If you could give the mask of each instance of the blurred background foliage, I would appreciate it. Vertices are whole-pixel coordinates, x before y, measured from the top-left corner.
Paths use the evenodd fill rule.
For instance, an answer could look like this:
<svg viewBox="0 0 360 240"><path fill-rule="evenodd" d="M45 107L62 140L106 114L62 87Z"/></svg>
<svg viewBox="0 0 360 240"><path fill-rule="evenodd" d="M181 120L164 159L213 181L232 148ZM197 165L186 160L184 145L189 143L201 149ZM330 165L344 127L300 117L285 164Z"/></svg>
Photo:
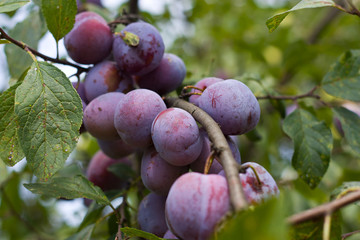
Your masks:
<svg viewBox="0 0 360 240"><path fill-rule="evenodd" d="M323 77L341 54L350 49L358 49L360 36L359 25L359 18L328 8L312 9L291 13L274 33L269 33L265 23L267 19L277 13L287 10L296 5L298 1L274 0L270 1L252 0L237 1L233 0L187 0L183 1L167 0L163 12L154 14L140 9L142 18L157 26L166 40L166 51L176 54L184 60L188 73L184 84L192 84L205 77L212 76L240 79L250 86L256 96L275 95L295 95L305 93L315 86L320 85ZM352 153L333 125L333 117L330 108L312 99L303 99L296 102L291 101L275 102L267 100L261 100L262 117L255 131L239 138L239 146L243 161L253 161L261 164L270 171L279 184L287 203L285 216L313 207L330 200L330 193L345 181L358 181L360 177L360 165L359 156ZM81 199L70 201L49 199L31 194L21 184L35 180L31 173L22 162L15 169L7 167L0 161L0 239L65 239L77 231L78 225L61 214L71 205L59 208L59 202L68 202L79 208L72 211L70 218L81 219L87 211ZM331 127L334 138L334 145L329 169L318 187L312 190L298 178L296 172L291 165L291 157L293 153L292 143L282 130L281 126L284 115L294 104L314 108L316 116ZM81 169L85 169L88 161L98 148L96 141L86 133L80 139L77 150L67 162L77 164ZM357 204L342 209L342 233L354 231L360 228L360 212ZM114 226L115 218L104 218L98 222L92 239L113 239L117 230ZM332 106L340 105L342 101L333 98L320 90L321 98ZM127 2L117 8L104 13L110 18L127 8ZM138 195L130 193L135 209ZM36 10L38 6L32 6L29 10ZM354 236L347 239L359 239Z"/></svg>

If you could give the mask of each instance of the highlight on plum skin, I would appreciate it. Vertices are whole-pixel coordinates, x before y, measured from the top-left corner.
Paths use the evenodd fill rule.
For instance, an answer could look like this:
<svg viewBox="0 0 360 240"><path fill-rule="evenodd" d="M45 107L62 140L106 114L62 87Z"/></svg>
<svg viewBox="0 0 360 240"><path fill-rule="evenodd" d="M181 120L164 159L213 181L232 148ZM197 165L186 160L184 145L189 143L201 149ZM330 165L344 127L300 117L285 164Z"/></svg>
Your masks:
<svg viewBox="0 0 360 240"><path fill-rule="evenodd" d="M199 98L199 107L209 114L220 126L222 132L226 135L239 135L250 131L255 128L260 118L260 106L255 96L247 86L238 80L229 79L215 83L206 88Z"/></svg>
<svg viewBox="0 0 360 240"><path fill-rule="evenodd" d="M102 151L98 151L92 158L87 168L86 175L89 180L95 185L100 187L103 191L114 190L120 190L126 187L127 183L108 170L108 167L114 164L120 163L132 166L131 160L127 158L113 159L104 154Z"/></svg>
<svg viewBox="0 0 360 240"><path fill-rule="evenodd" d="M189 166L175 166L170 164L159 156L154 147L149 147L144 153L141 162L141 178L145 187L154 192L160 195L166 196L175 180L183 174L189 171Z"/></svg>
<svg viewBox="0 0 360 240"><path fill-rule="evenodd" d="M110 28L105 20L99 15L93 12L83 12L76 15L75 22L73 29L64 37L64 44L69 56L75 61L82 64L94 64L99 62L106 58L110 53L112 49L113 39L113 35Z"/></svg>
<svg viewBox="0 0 360 240"><path fill-rule="evenodd" d="M138 223L141 230L157 235L158 237L162 237L168 229L166 224L165 215L165 206L166 196L158 195L154 193L150 193L142 199L139 206L137 216Z"/></svg>
<svg viewBox="0 0 360 240"><path fill-rule="evenodd" d="M127 45L119 35L115 35L113 46L113 52L114 58L121 70L130 75L134 75L139 76L146 74L152 71L159 66L159 65L164 53L164 43L162 38L159 32L155 27L150 24L143 22L136 22L128 25L122 30L120 34L125 34L125 31L132 33L138 36L140 40L138 46L131 46Z"/></svg>
<svg viewBox="0 0 360 240"><path fill-rule="evenodd" d="M134 88L132 80L129 76L121 72L117 66L116 62L106 60L94 65L89 71L86 75L84 83L84 89L87 101L90 101L99 96L106 93L111 92L118 92L127 93Z"/></svg>
<svg viewBox="0 0 360 240"><path fill-rule="evenodd" d="M196 121L191 115L191 114L180 108L169 108L158 114L152 124L151 131L151 136L156 150L162 158L172 165L179 166L185 166L196 160L201 151L202 145L202 139L200 136L198 127Z"/></svg>
<svg viewBox="0 0 360 240"><path fill-rule="evenodd" d="M194 172L190 172L183 175L177 179L171 188L166 201L166 218L169 229L177 236L181 239L193 240L202 239L209 239L211 235L214 231L216 226L222 218L230 209L230 203L227 183L225 177L215 174L210 174L206 175Z"/></svg>
<svg viewBox="0 0 360 240"><path fill-rule="evenodd" d="M184 63L181 58L173 54L169 53L165 53L161 61L159 66L154 70L149 73L139 77L134 77L139 87L149 89L154 91L162 95L166 94L176 89L180 86L184 79L186 74L186 68Z"/></svg>
<svg viewBox="0 0 360 240"><path fill-rule="evenodd" d="M117 105L114 116L114 124L117 131L121 138L127 143L137 148L146 148L152 144L151 135L151 125L157 114L166 109L166 105L160 96L156 93L150 90L144 89L138 89L128 92L121 101Z"/></svg>
<svg viewBox="0 0 360 240"><path fill-rule="evenodd" d="M87 106L84 111L83 121L86 129L91 135L97 138L107 140L114 140L120 138L118 134L114 125L114 113L117 105L125 95L119 92L113 92L101 95L90 102Z"/></svg>

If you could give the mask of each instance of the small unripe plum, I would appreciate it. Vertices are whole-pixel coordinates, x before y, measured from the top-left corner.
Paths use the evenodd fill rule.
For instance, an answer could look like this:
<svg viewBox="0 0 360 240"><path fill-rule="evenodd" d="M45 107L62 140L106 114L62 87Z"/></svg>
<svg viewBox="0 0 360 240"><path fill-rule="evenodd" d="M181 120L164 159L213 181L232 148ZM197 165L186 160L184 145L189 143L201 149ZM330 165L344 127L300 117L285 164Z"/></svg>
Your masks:
<svg viewBox="0 0 360 240"><path fill-rule="evenodd" d="M227 80L218 82L213 84L206 88L198 100L199 106L201 108L205 111L219 124L222 131L225 135L239 135L251 131L257 124L260 117L260 106L255 96L247 86L238 80L229 79Z"/></svg>
<svg viewBox="0 0 360 240"><path fill-rule="evenodd" d="M206 77L208 78L204 78L197 82L194 86L203 90L203 91L208 87L213 84L222 81L224 81L225 80L220 78L214 77ZM195 104L193 105L199 106L198 102L199 100L200 95L194 95L196 94L189 96L189 102ZM196 89L192 89L191 93L202 93L201 91Z"/></svg>
<svg viewBox="0 0 360 240"><path fill-rule="evenodd" d="M122 189L126 186L126 182L116 176L112 172L108 171L108 167L114 164L121 163L131 166L131 161L127 158L113 159L105 155L102 151L98 151L93 157L90 162L87 169L86 175L91 182L95 185L100 187L103 191L114 190L118 190Z"/></svg>
<svg viewBox="0 0 360 240"><path fill-rule="evenodd" d="M148 189L160 195L167 195L174 181L183 174L187 172L189 168L186 166L181 167L172 165L160 157L159 155L153 147L149 147L144 153L141 162L141 177L144 184Z"/></svg>
<svg viewBox="0 0 360 240"><path fill-rule="evenodd" d="M201 152L198 158L190 165L190 169L195 172L199 172L203 173L204 171L205 165L208 158L211 152L211 143L205 129L201 128L200 131L201 136L203 139L203 144ZM226 136L226 139L232 152L234 158L240 165L241 163L241 157L240 152L238 147L232 139L228 136ZM208 173L211 174L218 174L223 168L221 164L219 162L217 158L216 157L213 161Z"/></svg>
<svg viewBox="0 0 360 240"><path fill-rule="evenodd" d="M166 217L169 229L179 238L188 240L209 239L216 225L227 212L230 208L229 196L227 183L225 178L219 175L211 174L206 175L194 172L190 172L183 175L177 179L171 188L166 201Z"/></svg>
<svg viewBox="0 0 360 240"><path fill-rule="evenodd" d="M157 114L166 109L166 105L160 96L156 93L150 90L144 89L136 89L126 94L116 107L114 118L114 124L117 131L121 138L127 143L137 148L146 148L152 144L151 135L151 125Z"/></svg>
<svg viewBox="0 0 360 240"><path fill-rule="evenodd" d="M151 193L144 197L139 206L137 217L138 223L141 230L152 233L160 237L164 235L167 230L166 220L165 219L165 205L166 197L164 196L158 195L154 193Z"/></svg>
<svg viewBox="0 0 360 240"><path fill-rule="evenodd" d="M161 61L159 66L154 70L149 73L139 77L135 78L137 83L139 87L149 89L154 91L162 95L166 94L174 90L181 85L185 77L186 73L186 68L184 62L178 56L169 53L165 53Z"/></svg>
<svg viewBox="0 0 360 240"><path fill-rule="evenodd" d="M152 124L151 131L151 136L156 150L162 158L171 164L177 166L185 166L196 160L201 151L202 145L202 139L200 136L198 127L196 121L191 115L191 114L180 108L169 108L158 114Z"/></svg>
<svg viewBox="0 0 360 240"><path fill-rule="evenodd" d="M242 167L246 168L245 173L240 173L239 175L240 179L246 199L247 199L248 203L253 205L261 203L270 197L274 197L279 195L279 190L277 185L274 179L266 169L260 165L254 162L249 162L242 164ZM219 175L225 176L224 171L220 171ZM256 176L257 173L258 179Z"/></svg>
<svg viewBox="0 0 360 240"><path fill-rule="evenodd" d="M135 75L140 76L148 73L158 67L163 56L164 52L164 44L162 38L160 34L156 28L150 24L143 22L137 22L127 25L121 32L123 37L127 31L138 36L139 38L139 44L136 46L130 46L126 44L120 35L116 35L114 41L113 46L113 50L114 58L117 63L122 71L131 75Z"/></svg>
<svg viewBox="0 0 360 240"><path fill-rule="evenodd" d="M117 105L125 95L119 92L112 92L105 94L101 95L90 102L85 109L83 119L86 130L93 136L100 139L109 140L114 140L120 138L115 128L114 123L114 113Z"/></svg>
<svg viewBox="0 0 360 240"><path fill-rule="evenodd" d="M119 92L126 93L133 89L133 84L132 79L128 76L122 73L118 68L115 62L106 60L97 64L93 67L90 70L86 75L84 83L84 88L87 100L91 101L95 98L103 94L110 92Z"/></svg>
<svg viewBox="0 0 360 240"><path fill-rule="evenodd" d="M113 36L110 28L105 20L99 15L93 12L83 12L76 15L75 22L73 29L64 37L64 44L69 55L73 60L79 63L86 64L92 64L100 62L104 59L110 54L112 47L113 40Z"/></svg>

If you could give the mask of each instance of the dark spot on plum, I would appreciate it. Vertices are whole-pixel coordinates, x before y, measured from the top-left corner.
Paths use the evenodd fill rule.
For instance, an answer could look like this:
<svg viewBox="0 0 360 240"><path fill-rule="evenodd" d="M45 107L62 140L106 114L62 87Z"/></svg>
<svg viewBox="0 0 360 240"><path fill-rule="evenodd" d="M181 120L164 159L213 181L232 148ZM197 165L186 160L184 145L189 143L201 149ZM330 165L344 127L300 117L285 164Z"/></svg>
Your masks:
<svg viewBox="0 0 360 240"><path fill-rule="evenodd" d="M102 108L98 107L98 110L101 111L102 111Z"/></svg>

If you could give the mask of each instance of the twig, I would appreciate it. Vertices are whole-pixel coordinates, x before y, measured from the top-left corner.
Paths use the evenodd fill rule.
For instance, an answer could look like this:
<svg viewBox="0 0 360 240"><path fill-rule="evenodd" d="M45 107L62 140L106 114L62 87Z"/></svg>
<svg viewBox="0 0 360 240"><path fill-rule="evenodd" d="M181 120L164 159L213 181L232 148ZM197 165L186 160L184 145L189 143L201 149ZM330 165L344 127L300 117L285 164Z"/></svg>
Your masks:
<svg viewBox="0 0 360 240"><path fill-rule="evenodd" d="M339 209L350 204L360 200L360 190L353 192L341 198L334 200L330 202L305 211L294 215L289 217L287 220L288 223L292 225L298 224L309 220L324 216L330 211L330 212L334 212Z"/></svg>
<svg viewBox="0 0 360 240"><path fill-rule="evenodd" d="M24 43L18 41L9 36L1 27L0 29L0 39L5 39L9 41L19 47L25 50L29 51L33 54L47 61L49 61L55 63L72 66L78 70L78 73L86 72L89 70L86 68L84 68L68 61L50 57L45 55L30 47Z"/></svg>
<svg viewBox="0 0 360 240"><path fill-rule="evenodd" d="M323 240L330 240L331 224L331 219L332 215L331 212L330 212L326 213L326 214L324 218L323 231Z"/></svg>
<svg viewBox="0 0 360 240"><path fill-rule="evenodd" d="M208 134L209 138L213 145L212 145L215 152L219 157L225 172L229 188L230 198L231 203L234 211L239 211L247 208L248 206L245 196L243 192L238 173L238 165L234 158L227 142L219 126L206 112L194 105L184 100L175 98L165 98L164 101L168 106L177 107L183 109L191 114L205 129Z"/></svg>
<svg viewBox="0 0 360 240"><path fill-rule="evenodd" d="M344 240L349 237L356 234L360 233L360 230L358 230L348 233L342 235L342 239L340 240Z"/></svg>
<svg viewBox="0 0 360 240"><path fill-rule="evenodd" d="M138 0L129 0L129 13L132 14L137 15L139 12L138 4Z"/></svg>
<svg viewBox="0 0 360 240"><path fill-rule="evenodd" d="M258 100L268 99L275 100L290 100L295 101L302 98L311 98L320 99L320 96L313 93L317 90L318 87L316 86L313 88L308 92L304 94L291 96L276 96L272 95L260 96L257 97Z"/></svg>

